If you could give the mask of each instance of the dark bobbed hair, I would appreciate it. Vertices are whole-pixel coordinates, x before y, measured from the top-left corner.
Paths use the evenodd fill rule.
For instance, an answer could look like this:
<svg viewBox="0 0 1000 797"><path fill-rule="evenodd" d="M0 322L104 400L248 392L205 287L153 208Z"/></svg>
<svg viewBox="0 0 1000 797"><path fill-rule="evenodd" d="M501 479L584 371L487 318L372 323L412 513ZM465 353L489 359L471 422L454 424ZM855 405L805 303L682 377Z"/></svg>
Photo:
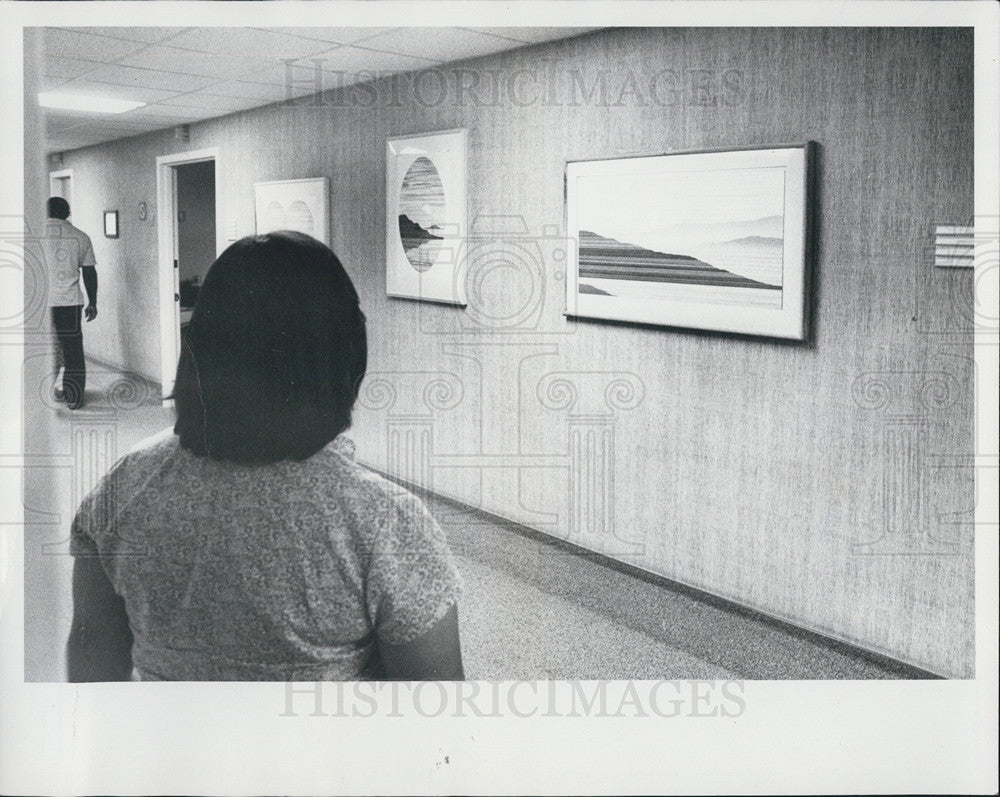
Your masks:
<svg viewBox="0 0 1000 797"><path fill-rule="evenodd" d="M299 232L283 231L240 239L224 251L207 273L182 342L173 397L177 416L175 427L181 446L200 456L252 463L307 459L351 425L351 411L367 366L366 329L356 290L336 255L322 243Z"/></svg>
<svg viewBox="0 0 1000 797"><path fill-rule="evenodd" d="M67 219L70 214L70 206L67 200L62 197L54 196L47 199L47 213L49 218L54 218L63 220Z"/></svg>

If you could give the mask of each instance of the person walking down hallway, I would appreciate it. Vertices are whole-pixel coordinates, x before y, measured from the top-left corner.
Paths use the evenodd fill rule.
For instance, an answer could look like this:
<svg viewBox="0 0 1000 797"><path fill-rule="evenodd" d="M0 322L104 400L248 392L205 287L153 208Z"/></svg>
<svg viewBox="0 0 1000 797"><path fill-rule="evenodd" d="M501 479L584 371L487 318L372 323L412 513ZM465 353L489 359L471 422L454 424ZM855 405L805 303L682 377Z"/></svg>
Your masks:
<svg viewBox="0 0 1000 797"><path fill-rule="evenodd" d="M70 205L63 197L50 197L47 204L48 218L42 243L48 279L48 299L56 341L55 375L57 380L60 365L64 366L62 387L55 386L55 399L66 402L69 409L79 409L84 403L86 376L81 318L85 317L88 322L97 317L97 284L96 262L90 237L69 222ZM79 283L81 273L88 300L85 309Z"/></svg>

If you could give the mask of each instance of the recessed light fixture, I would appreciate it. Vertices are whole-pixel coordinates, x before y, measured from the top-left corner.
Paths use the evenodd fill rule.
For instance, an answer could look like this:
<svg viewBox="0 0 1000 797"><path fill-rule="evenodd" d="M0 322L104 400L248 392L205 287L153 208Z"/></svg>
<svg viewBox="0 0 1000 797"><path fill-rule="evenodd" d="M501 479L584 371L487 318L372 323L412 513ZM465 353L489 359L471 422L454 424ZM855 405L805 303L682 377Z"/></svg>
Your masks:
<svg viewBox="0 0 1000 797"><path fill-rule="evenodd" d="M143 106L147 103L112 98L51 92L42 92L38 94L40 106L50 108L88 112L120 114Z"/></svg>

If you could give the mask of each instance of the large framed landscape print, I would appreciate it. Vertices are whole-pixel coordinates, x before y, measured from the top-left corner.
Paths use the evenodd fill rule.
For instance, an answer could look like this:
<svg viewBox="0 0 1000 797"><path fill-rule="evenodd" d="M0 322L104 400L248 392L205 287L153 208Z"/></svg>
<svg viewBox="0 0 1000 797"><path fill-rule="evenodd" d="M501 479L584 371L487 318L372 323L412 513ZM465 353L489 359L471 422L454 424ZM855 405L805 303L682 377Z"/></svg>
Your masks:
<svg viewBox="0 0 1000 797"><path fill-rule="evenodd" d="M451 130L423 135L388 139L386 151L386 286L388 295L461 305L466 305L465 277L460 259L466 228L466 130Z"/></svg>
<svg viewBox="0 0 1000 797"><path fill-rule="evenodd" d="M618 159L568 162L566 170L567 234L577 238L576 253L567 272L567 315L802 340L808 335L808 191L811 144L758 149L688 153Z"/></svg>

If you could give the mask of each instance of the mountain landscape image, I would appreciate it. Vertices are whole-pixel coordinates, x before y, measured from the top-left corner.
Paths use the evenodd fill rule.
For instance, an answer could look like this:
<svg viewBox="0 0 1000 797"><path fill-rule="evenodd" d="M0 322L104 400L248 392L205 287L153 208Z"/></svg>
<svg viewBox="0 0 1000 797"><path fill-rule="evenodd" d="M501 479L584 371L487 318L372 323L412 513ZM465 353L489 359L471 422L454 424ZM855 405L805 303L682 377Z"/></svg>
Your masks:
<svg viewBox="0 0 1000 797"><path fill-rule="evenodd" d="M398 218L399 232L404 251L408 251L432 240L441 240L443 236L437 235L433 232L440 229L436 224L427 229L411 219L405 214L400 214Z"/></svg>
<svg viewBox="0 0 1000 797"><path fill-rule="evenodd" d="M432 267L438 256L443 238L440 233L445 214L445 202L444 187L437 169L429 158L421 156L415 159L405 174L400 190L398 204L399 211L398 222L400 241L404 252L413 269L423 272Z"/></svg>
<svg viewBox="0 0 1000 797"><path fill-rule="evenodd" d="M730 240L709 241L691 248L693 254L659 251L599 234L588 230L580 230L578 234L579 292L603 295L615 295L607 286L606 280L618 280L760 290L781 293L780 277L782 242L780 238L750 235ZM747 272L767 277L772 281L766 281L747 276ZM732 263L741 273L719 266ZM597 285L587 280L601 280Z"/></svg>
<svg viewBox="0 0 1000 797"><path fill-rule="evenodd" d="M603 164L577 175L571 184L574 228L568 231L578 237L578 292L639 301L704 302L771 308L781 308L785 268L786 178L784 166L706 168L680 168L680 162L652 159L649 171L640 170L635 161L619 171Z"/></svg>

